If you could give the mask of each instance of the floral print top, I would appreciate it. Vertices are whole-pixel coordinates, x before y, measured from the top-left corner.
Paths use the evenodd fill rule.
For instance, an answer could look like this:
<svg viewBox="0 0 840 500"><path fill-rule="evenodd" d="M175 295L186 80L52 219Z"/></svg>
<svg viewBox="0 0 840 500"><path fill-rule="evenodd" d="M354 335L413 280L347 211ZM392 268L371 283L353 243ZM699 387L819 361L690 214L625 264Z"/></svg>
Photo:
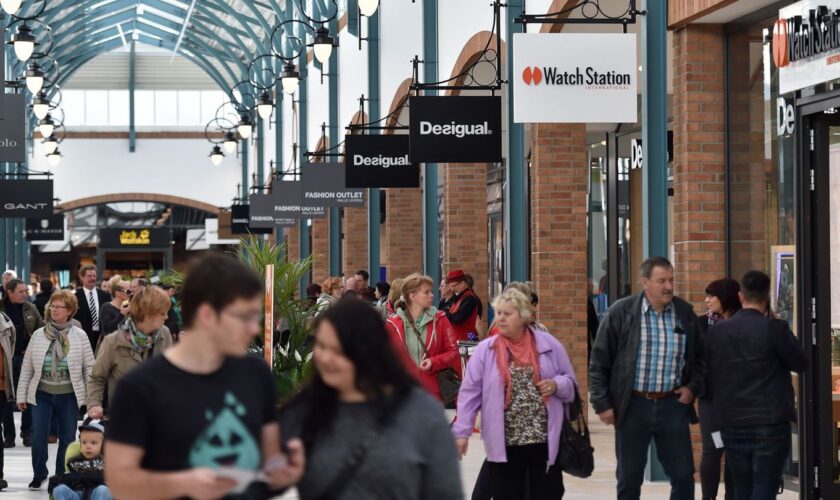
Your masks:
<svg viewBox="0 0 840 500"><path fill-rule="evenodd" d="M510 405L505 411L505 440L507 446L517 446L547 443L547 412L545 403L532 379L532 368L528 366L520 366L510 363L512 389Z"/></svg>

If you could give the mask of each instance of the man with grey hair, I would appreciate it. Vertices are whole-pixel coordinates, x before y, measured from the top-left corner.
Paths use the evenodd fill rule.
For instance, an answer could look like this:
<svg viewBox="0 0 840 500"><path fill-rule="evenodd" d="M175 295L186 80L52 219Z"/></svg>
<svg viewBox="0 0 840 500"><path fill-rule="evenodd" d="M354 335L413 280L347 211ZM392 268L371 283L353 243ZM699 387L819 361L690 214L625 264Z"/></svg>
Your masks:
<svg viewBox="0 0 840 500"><path fill-rule="evenodd" d="M2 283L0 286L0 298L5 297L5 287L8 282L12 279L16 279L17 277L16 272L10 269L5 271L2 275Z"/></svg>
<svg viewBox="0 0 840 500"><path fill-rule="evenodd" d="M616 426L617 496L619 500L636 500L640 497L650 440L654 439L658 457L670 479L672 499L694 498L694 466L689 424L698 422L692 402L704 391L705 367L697 317L691 304L674 296L674 268L666 258L654 257L645 261L641 268L642 293L618 301L608 311L600 325L591 354L590 371L590 399L602 423Z"/></svg>

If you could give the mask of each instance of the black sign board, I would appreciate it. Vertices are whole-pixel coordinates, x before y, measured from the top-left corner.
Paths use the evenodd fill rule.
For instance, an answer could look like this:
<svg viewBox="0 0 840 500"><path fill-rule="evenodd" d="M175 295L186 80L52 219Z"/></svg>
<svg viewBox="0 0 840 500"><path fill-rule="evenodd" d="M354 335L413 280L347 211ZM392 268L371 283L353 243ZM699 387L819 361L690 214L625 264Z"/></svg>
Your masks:
<svg viewBox="0 0 840 500"><path fill-rule="evenodd" d="M286 205L278 205L276 199L270 194L252 194L249 198L250 209L249 216L249 227L257 228L294 227L297 223L299 218L282 209Z"/></svg>
<svg viewBox="0 0 840 500"><path fill-rule="evenodd" d="M25 161L25 108L24 95L22 94L6 94L1 96L3 99L3 111L0 117L0 162L21 162Z"/></svg>
<svg viewBox="0 0 840 500"><path fill-rule="evenodd" d="M231 206L231 231L234 235L251 233L252 234L270 234L274 231L270 228L254 228L249 226L249 213L250 207L246 204L235 204Z"/></svg>
<svg viewBox="0 0 840 500"><path fill-rule="evenodd" d="M171 247L171 231L166 228L141 228L104 228L99 230L99 247L103 249L150 248L160 249Z"/></svg>
<svg viewBox="0 0 840 500"><path fill-rule="evenodd" d="M65 217L63 213L61 214L55 214L48 217L40 218L32 218L26 219L25 230L26 236L26 240L31 241L64 241L64 221Z"/></svg>
<svg viewBox="0 0 840 500"><path fill-rule="evenodd" d="M285 212L288 216L292 216L298 218L304 218L315 219L326 218L327 212L325 204L317 201L305 200L303 193L303 181L285 181L275 180L272 184L271 196L275 199L278 206L276 210L281 213Z"/></svg>
<svg viewBox="0 0 840 500"><path fill-rule="evenodd" d="M411 96L410 101L410 160L414 163L459 163L502 162L502 129L501 96Z"/></svg>
<svg viewBox="0 0 840 500"><path fill-rule="evenodd" d="M53 215L53 180L34 180L2 179L0 183L0 218L36 218L49 217Z"/></svg>
<svg viewBox="0 0 840 500"><path fill-rule="evenodd" d="M302 166L302 176L303 194L302 203L307 204L317 203L329 207L345 207L364 206L365 201L363 189L354 188L349 190L345 185L345 166L341 163L309 163Z"/></svg>
<svg viewBox="0 0 840 500"><path fill-rule="evenodd" d="M409 162L409 135L347 135L345 141L345 185L350 188L419 188L420 174L419 164Z"/></svg>

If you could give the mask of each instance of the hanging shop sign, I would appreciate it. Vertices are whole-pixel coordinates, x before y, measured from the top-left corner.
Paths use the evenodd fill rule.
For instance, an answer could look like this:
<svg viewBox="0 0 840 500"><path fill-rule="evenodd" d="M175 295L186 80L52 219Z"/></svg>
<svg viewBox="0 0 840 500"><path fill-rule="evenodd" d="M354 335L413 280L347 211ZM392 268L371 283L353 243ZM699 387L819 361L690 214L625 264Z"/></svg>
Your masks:
<svg viewBox="0 0 840 500"><path fill-rule="evenodd" d="M417 163L493 163L502 162L502 127L501 96L411 96L410 101L410 162Z"/></svg>
<svg viewBox="0 0 840 500"><path fill-rule="evenodd" d="M299 217L289 210L289 205L281 203L270 194L254 194L249 197L250 206L249 219L249 226L252 228L262 228L293 227L297 224Z"/></svg>
<svg viewBox="0 0 840 500"><path fill-rule="evenodd" d="M63 213L55 214L42 218L26 218L25 231L27 241L64 241L64 225L65 217Z"/></svg>
<svg viewBox="0 0 840 500"><path fill-rule="evenodd" d="M286 181L276 180L272 182L272 189L271 194L277 201L279 212L285 212L290 216L297 218L314 219L326 218L327 211L326 204L314 199L305 199L304 194L304 183L301 181Z"/></svg>
<svg viewBox="0 0 840 500"><path fill-rule="evenodd" d="M193 229L187 229L186 233L185 250L188 251L209 250L210 246L205 229L197 228Z"/></svg>
<svg viewBox="0 0 840 500"><path fill-rule="evenodd" d="M23 94L3 94L3 111L0 115L0 162L25 162L25 103Z"/></svg>
<svg viewBox="0 0 840 500"><path fill-rule="evenodd" d="M787 93L835 79L840 78L840 0L804 0L779 10L779 17L774 26L772 36L772 58L779 71L779 85L781 94Z"/></svg>
<svg viewBox="0 0 840 500"><path fill-rule="evenodd" d="M171 238L171 231L166 228L159 228L104 228L99 230L99 247L105 249L144 248L170 248L172 243Z"/></svg>
<svg viewBox="0 0 840 500"><path fill-rule="evenodd" d="M302 204L320 204L326 207L351 207L365 206L364 189L352 188L347 188L345 184L345 166L341 163L309 163L302 166Z"/></svg>
<svg viewBox="0 0 840 500"><path fill-rule="evenodd" d="M517 33L513 37L513 115L515 123L635 123L637 119L637 46L635 34L582 34Z"/></svg>
<svg viewBox="0 0 840 500"><path fill-rule="evenodd" d="M53 180L35 180L1 179L0 184L0 218L38 218L49 217L53 215Z"/></svg>
<svg viewBox="0 0 840 500"><path fill-rule="evenodd" d="M271 228L254 228L249 226L249 218L250 206L247 204L232 204L230 213L231 219L231 233L235 235L254 234L271 234L274 230Z"/></svg>
<svg viewBox="0 0 840 500"><path fill-rule="evenodd" d="M420 173L419 164L411 162L409 156L409 135L347 135L345 139L345 185L350 188L416 188L420 186Z"/></svg>
<svg viewBox="0 0 840 500"><path fill-rule="evenodd" d="M221 225L221 213L219 218L209 218L205 219L205 235L204 237L207 243L213 245L230 245L237 244L241 241L238 239L227 238L223 239L221 237L222 230Z"/></svg>

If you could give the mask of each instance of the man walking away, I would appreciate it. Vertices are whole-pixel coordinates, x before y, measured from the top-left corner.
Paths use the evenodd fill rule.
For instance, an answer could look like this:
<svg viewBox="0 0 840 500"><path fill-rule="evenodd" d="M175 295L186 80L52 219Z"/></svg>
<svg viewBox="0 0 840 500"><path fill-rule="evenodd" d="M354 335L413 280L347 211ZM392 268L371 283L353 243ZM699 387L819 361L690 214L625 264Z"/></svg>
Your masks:
<svg viewBox="0 0 840 500"><path fill-rule="evenodd" d="M702 357L703 352L697 317L690 304L674 296L674 268L666 258L654 257L645 261L641 268L642 293L619 301L610 308L601 324L591 353L590 376L590 395L594 409L603 423L616 426L617 496L619 500L639 500L651 438L655 441L657 454L671 482L671 500L694 499L694 466L689 424L698 421L693 406L694 398L703 392L705 368Z"/></svg>
<svg viewBox="0 0 840 500"><path fill-rule="evenodd" d="M727 460L735 485L735 500L775 499L780 486L783 469L791 448L791 425L796 419L791 371L801 372L807 367L808 361L803 348L791 331L786 321L768 317L770 278L760 271L749 271L742 277L740 294L743 308L729 319L714 326L707 332L705 351L710 373L710 393L712 397L714 422L720 433Z"/></svg>

